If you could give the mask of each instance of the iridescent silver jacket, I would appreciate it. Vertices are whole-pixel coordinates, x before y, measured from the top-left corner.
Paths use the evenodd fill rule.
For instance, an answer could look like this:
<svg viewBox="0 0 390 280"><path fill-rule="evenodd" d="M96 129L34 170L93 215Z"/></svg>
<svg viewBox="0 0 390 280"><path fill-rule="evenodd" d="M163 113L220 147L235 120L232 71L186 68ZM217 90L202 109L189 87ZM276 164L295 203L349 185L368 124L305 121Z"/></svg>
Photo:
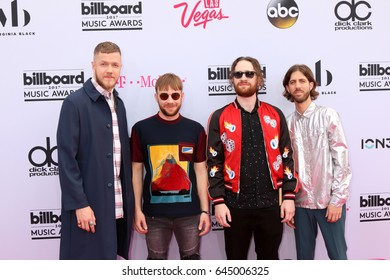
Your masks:
<svg viewBox="0 0 390 280"><path fill-rule="evenodd" d="M349 186L352 176L348 158L348 148L338 113L334 109L318 106L313 102L302 115L297 111L291 114L287 119L290 134L293 145L295 169L299 176L300 188L296 196L296 207L300 207L314 209L324 209L330 204L338 207L345 204L349 195Z"/></svg>

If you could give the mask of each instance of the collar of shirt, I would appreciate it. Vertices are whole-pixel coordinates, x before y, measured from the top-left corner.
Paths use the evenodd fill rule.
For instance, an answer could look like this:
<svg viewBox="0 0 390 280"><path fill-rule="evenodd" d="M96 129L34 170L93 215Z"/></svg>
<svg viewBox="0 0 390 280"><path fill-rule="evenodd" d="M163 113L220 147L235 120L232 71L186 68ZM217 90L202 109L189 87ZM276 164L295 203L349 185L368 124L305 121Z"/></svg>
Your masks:
<svg viewBox="0 0 390 280"><path fill-rule="evenodd" d="M252 113L256 112L259 107L259 101L257 97L256 98L256 102L254 107L252 111L250 112L246 111L241 105L238 101L236 97L236 100L235 101L239 109L244 112L252 114Z"/></svg>
<svg viewBox="0 0 390 280"><path fill-rule="evenodd" d="M311 103L308 108L307 108L303 114L299 113L296 109L295 113L298 118L303 118L301 117L309 118L314 112L317 106L314 102L311 102Z"/></svg>
<svg viewBox="0 0 390 280"><path fill-rule="evenodd" d="M107 99L112 99L112 92L110 92L101 87L94 79L93 77L91 80L93 85L94 85L97 91Z"/></svg>

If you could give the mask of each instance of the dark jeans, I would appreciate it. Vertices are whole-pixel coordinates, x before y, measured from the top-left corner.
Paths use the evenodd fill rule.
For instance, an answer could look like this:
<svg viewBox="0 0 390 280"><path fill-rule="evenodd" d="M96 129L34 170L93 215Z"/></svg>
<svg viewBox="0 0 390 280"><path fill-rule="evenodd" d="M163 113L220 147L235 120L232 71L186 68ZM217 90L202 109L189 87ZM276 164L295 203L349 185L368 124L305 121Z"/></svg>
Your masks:
<svg viewBox="0 0 390 280"><path fill-rule="evenodd" d="M225 242L225 249L228 260L243 260L247 259L249 249L252 236L254 237L255 251L257 255L257 259L268 260L275 260L279 259L278 251L282 239L283 227L280 216L280 206L276 207L255 209L239 209L229 208L231 213L232 221L230 224L231 228L224 228Z"/></svg>
<svg viewBox="0 0 390 280"><path fill-rule="evenodd" d="M169 246L174 233L178 245L181 259L200 259L200 239L199 234L200 232L198 228L200 215L194 215L196 216L191 216L175 218L159 217L146 217L146 221L148 226L148 232L146 235L146 242L148 250L148 259L155 260L166 260L168 255Z"/></svg>

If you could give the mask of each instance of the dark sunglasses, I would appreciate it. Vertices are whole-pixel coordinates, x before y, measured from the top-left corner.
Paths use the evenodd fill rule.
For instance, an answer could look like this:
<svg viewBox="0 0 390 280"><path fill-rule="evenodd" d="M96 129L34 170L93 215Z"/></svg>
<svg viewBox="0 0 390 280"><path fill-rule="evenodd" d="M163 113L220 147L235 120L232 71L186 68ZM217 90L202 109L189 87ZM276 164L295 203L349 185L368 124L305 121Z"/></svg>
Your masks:
<svg viewBox="0 0 390 280"><path fill-rule="evenodd" d="M169 97L170 96L171 96L172 99L175 100L175 101L180 99L181 95L181 93L177 92L175 92L170 95L169 94L167 93L161 93L159 96L160 99L164 101L166 101Z"/></svg>
<svg viewBox="0 0 390 280"><path fill-rule="evenodd" d="M256 72L254 71L244 71L246 72L239 71L235 71L237 72L233 72L233 74L232 74L234 78L238 79L242 78L243 75L245 74L245 75L248 79L252 79L255 76Z"/></svg>

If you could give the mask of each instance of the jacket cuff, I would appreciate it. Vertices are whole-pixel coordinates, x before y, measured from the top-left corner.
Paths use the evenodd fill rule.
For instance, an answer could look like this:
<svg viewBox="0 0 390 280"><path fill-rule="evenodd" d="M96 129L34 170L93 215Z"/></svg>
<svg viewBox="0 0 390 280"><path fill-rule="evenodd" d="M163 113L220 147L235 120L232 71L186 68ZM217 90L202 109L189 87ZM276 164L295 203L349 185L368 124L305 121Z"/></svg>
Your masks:
<svg viewBox="0 0 390 280"><path fill-rule="evenodd" d="M297 195L293 192L285 192L283 195L283 200L295 200L295 195Z"/></svg>
<svg viewBox="0 0 390 280"><path fill-rule="evenodd" d="M225 203L224 198L225 197L215 197L217 198L213 198L212 201L213 205L217 205L220 204Z"/></svg>

